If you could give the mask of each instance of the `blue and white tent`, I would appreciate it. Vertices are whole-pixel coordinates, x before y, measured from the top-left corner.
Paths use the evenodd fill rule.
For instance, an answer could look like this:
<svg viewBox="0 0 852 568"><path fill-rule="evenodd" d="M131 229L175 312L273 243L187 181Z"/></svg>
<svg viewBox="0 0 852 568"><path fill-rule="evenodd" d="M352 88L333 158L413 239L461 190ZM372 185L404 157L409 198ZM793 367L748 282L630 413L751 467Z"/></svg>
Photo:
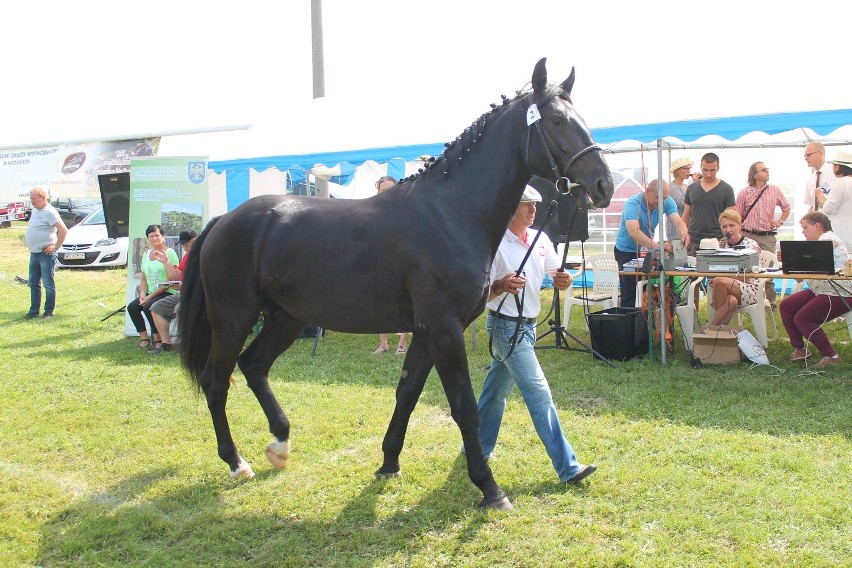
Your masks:
<svg viewBox="0 0 852 568"><path fill-rule="evenodd" d="M211 173L211 203L215 214L230 210L254 195L291 192L313 174L329 179L331 196L341 198L364 198L375 194L374 182L383 175L390 175L398 179L416 172L422 156L437 156L444 150L443 142L297 155L274 156L209 162ZM852 143L842 136L852 123L852 109L807 111L689 120L591 129L595 139L608 154L654 150L659 140L667 149L800 147L812 140L821 140L827 144L846 145Z"/></svg>

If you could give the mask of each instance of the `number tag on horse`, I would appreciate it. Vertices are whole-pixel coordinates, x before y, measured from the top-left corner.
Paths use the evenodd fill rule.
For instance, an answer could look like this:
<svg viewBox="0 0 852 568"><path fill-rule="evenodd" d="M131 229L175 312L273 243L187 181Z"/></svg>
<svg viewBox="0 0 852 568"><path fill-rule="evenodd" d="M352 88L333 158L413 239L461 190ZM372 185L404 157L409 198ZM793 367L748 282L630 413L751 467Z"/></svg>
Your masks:
<svg viewBox="0 0 852 568"><path fill-rule="evenodd" d="M527 125L529 126L536 122L541 118L537 105L533 103L530 106L527 111Z"/></svg>

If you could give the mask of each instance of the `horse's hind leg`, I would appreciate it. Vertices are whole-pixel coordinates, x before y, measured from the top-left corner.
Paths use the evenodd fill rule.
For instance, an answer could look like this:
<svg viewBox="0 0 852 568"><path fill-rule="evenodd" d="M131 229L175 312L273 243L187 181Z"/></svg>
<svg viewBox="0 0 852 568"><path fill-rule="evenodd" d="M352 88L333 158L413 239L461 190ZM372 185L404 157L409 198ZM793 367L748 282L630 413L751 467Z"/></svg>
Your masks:
<svg viewBox="0 0 852 568"><path fill-rule="evenodd" d="M269 370L274 362L298 337L305 324L282 312L278 311L266 314L261 331L239 358L238 362L241 370L246 378L249 388L253 391L267 418L270 431L277 440L267 445L266 456L277 469L284 469L289 458L290 448L289 434L290 424L270 387L268 379Z"/></svg>
<svg viewBox="0 0 852 568"><path fill-rule="evenodd" d="M384 460L383 464L375 473L376 477L392 477L400 475L399 457L402 449L410 418L422 391L427 377L433 366L432 360L429 354L427 342L423 333L413 335L412 341L407 352L396 391L396 405L382 445Z"/></svg>

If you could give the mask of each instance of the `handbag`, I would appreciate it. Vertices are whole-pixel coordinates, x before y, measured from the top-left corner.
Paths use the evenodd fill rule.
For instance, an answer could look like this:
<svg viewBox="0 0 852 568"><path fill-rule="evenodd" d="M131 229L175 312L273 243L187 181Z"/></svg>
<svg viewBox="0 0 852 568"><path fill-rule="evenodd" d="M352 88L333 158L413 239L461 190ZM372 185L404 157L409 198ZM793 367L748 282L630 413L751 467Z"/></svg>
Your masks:
<svg viewBox="0 0 852 568"><path fill-rule="evenodd" d="M659 272L659 250L648 251L644 259L641 271L647 274Z"/></svg>

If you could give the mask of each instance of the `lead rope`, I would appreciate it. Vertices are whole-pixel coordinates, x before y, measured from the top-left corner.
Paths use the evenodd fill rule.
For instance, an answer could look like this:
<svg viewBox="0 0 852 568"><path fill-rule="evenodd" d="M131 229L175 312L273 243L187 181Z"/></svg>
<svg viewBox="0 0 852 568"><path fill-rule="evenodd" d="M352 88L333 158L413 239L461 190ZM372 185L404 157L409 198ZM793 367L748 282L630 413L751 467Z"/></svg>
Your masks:
<svg viewBox="0 0 852 568"><path fill-rule="evenodd" d="M499 319L500 311L503 305L510 295L514 298L518 315L515 319L515 329L512 336L509 341L510 348L506 355L502 358L498 358L494 353L493 348L493 339L495 332L496 323L492 323L492 331L489 335L489 344L488 342L489 353L493 359L499 362L503 362L510 357L520 340L523 330L523 308L526 290L526 286L524 286L522 293L518 295L506 293L498 305L495 315L493 319ZM548 221L555 213L558 207L558 202L554 199L549 205L544 218L524 256L518 268L515 272L515 276L523 274L523 269Z"/></svg>

